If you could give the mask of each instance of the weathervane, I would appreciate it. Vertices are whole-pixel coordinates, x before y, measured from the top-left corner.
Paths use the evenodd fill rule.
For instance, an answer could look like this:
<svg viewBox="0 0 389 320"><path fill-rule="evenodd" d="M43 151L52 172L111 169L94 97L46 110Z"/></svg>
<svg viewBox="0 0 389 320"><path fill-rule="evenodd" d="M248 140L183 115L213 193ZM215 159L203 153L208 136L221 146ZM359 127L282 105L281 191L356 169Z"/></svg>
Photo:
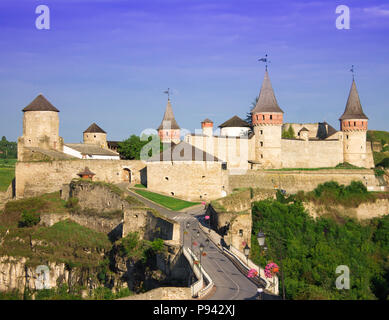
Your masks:
<svg viewBox="0 0 389 320"><path fill-rule="evenodd" d="M264 62L265 62L265 67L267 72L268 64L269 63L272 61L268 60L268 56L266 53L264 58L257 59L259 60L257 61Z"/></svg>
<svg viewBox="0 0 389 320"><path fill-rule="evenodd" d="M352 65L350 71L352 74L353 80L354 78L354 74L355 76L354 69L354 65Z"/></svg>
<svg viewBox="0 0 389 320"><path fill-rule="evenodd" d="M170 97L171 91L169 87L166 91L163 92L168 95L168 100L170 100Z"/></svg>

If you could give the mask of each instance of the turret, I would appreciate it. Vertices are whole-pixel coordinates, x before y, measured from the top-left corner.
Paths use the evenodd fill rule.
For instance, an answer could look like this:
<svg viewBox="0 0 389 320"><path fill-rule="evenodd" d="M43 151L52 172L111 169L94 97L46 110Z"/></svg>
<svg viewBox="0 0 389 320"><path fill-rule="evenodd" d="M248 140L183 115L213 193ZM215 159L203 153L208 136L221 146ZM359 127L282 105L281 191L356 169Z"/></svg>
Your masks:
<svg viewBox="0 0 389 320"><path fill-rule="evenodd" d="M213 134L213 121L208 118L201 122L202 132L204 136L209 136L210 138Z"/></svg>
<svg viewBox="0 0 389 320"><path fill-rule="evenodd" d="M340 128L343 133L343 139L344 161L357 166L364 167L368 166L366 151L366 136L368 125L368 117L364 114L354 79L353 79L345 110L340 119Z"/></svg>
<svg viewBox="0 0 389 320"><path fill-rule="evenodd" d="M278 104L273 90L267 70L265 72L264 78L257 103L255 107L252 111L252 123L254 127L255 141L255 155L256 161L260 162L263 167L272 168L280 168L282 164L281 161L281 142L283 118L283 113L284 113Z"/></svg>
<svg viewBox="0 0 389 320"><path fill-rule="evenodd" d="M37 148L48 150L53 150L62 151L63 147L63 139L59 135L59 115L58 117L59 110L55 107L40 93L28 106L23 109L23 136L18 138L18 157L19 161L23 161L23 157L22 155L24 147Z"/></svg>
<svg viewBox="0 0 389 320"><path fill-rule="evenodd" d="M167 104L163 119L160 126L158 128L158 133L162 143L169 143L173 142L177 144L178 143L180 142L180 128L177 123L174 116L170 100L169 98Z"/></svg>
<svg viewBox="0 0 389 320"><path fill-rule="evenodd" d="M84 144L93 144L97 145L102 148L108 148L107 139L107 133L102 129L95 123L94 123L88 127L83 133L83 138Z"/></svg>

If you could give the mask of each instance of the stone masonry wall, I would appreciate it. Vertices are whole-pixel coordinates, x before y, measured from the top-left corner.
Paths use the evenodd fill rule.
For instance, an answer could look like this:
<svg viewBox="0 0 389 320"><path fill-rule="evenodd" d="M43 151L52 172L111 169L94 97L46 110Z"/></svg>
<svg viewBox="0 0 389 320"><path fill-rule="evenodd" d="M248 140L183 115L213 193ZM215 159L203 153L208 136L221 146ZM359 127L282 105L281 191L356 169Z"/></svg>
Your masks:
<svg viewBox="0 0 389 320"><path fill-rule="evenodd" d="M324 140L310 141L287 139L282 139L281 142L282 168L307 168L330 167L334 167L340 163L343 163L343 142L339 140L333 141Z"/></svg>
<svg viewBox="0 0 389 320"><path fill-rule="evenodd" d="M190 162L180 161L170 162L167 161L163 162L149 162L147 165L147 186L150 190L166 194L170 196L176 196L184 199L196 201L214 199L221 197L223 188L223 174L220 162Z"/></svg>
<svg viewBox="0 0 389 320"><path fill-rule="evenodd" d="M133 183L140 183L141 179L141 171L146 166L142 161L132 160L125 161L119 160L64 160L62 161L24 162L17 162L15 170L16 180L16 198L30 197L45 193L57 191L61 189L62 185L68 183L75 178L80 178L76 175L87 166L90 170L96 174L93 179L97 181L103 181L111 183L119 183L125 181L127 176L124 169L130 169L133 174Z"/></svg>
<svg viewBox="0 0 389 320"><path fill-rule="evenodd" d="M337 183L348 185L354 180L361 181L368 186L374 186L378 185L373 170L366 169L358 170L354 169L346 170L328 169L330 170L304 171L250 171L243 175L229 175L229 188L230 192L235 188L250 187L257 188L270 189L279 188L284 189L289 193L295 193L300 190L305 191L311 191L316 188L318 184L333 180L339 182Z"/></svg>

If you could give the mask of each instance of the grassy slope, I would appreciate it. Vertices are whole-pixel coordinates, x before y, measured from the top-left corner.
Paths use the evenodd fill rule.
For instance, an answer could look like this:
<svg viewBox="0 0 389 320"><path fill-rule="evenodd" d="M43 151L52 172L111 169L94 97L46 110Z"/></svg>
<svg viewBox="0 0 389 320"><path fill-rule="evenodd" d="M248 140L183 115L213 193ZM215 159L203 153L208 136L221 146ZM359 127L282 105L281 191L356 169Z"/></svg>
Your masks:
<svg viewBox="0 0 389 320"><path fill-rule="evenodd" d="M161 205L174 211L178 211L192 206L198 204L197 202L189 202L184 200L178 199L155 193L149 191L143 190L134 189L135 192L148 199Z"/></svg>
<svg viewBox="0 0 389 320"><path fill-rule="evenodd" d="M11 183L15 176L15 164L17 160L15 159L0 159L0 192L2 191L6 191Z"/></svg>
<svg viewBox="0 0 389 320"><path fill-rule="evenodd" d="M36 197L13 201L8 202L0 216L0 240L4 239L4 243L0 248L0 255L27 257L30 264L38 264L45 261L62 262L86 267L99 265L104 258L99 253L104 249L109 250L111 244L106 234L100 233L79 225L70 221L63 221L56 224L51 227L44 227L39 225L21 228L17 226L23 212L52 213L62 213L67 212L64 201L60 199L59 192L56 192ZM32 249L30 245L30 238L34 244ZM9 235L5 234L9 229Z"/></svg>
<svg viewBox="0 0 389 320"><path fill-rule="evenodd" d="M375 142L379 142L384 145L388 145L389 143L389 132L385 131L383 131L369 130L367 134L367 140L370 141ZM388 151L384 152L375 152L373 153L375 165L379 165L384 159L389 158L389 153Z"/></svg>

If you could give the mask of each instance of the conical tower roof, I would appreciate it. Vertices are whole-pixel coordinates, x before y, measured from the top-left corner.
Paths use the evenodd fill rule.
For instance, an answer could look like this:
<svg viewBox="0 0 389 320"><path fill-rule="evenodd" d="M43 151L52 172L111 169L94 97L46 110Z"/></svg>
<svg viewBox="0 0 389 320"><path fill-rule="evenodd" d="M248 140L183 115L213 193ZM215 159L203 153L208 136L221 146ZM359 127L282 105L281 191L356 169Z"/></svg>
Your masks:
<svg viewBox="0 0 389 320"><path fill-rule="evenodd" d="M159 125L158 130L165 129L169 128L168 127L168 122L170 122L170 129L180 129L180 128L177 123L174 116L170 100L169 98L167 104L163 119L160 126Z"/></svg>
<svg viewBox="0 0 389 320"><path fill-rule="evenodd" d="M284 113L280 107L279 106L276 99L267 70L266 69L259 97L257 103L255 107L250 113L272 112Z"/></svg>
<svg viewBox="0 0 389 320"><path fill-rule="evenodd" d="M85 133L107 133L102 129L95 123L94 123L88 127L84 132Z"/></svg>
<svg viewBox="0 0 389 320"><path fill-rule="evenodd" d="M52 105L42 94L39 94L29 105L22 110L23 112L30 111L48 111L59 112L59 110Z"/></svg>
<svg viewBox="0 0 389 320"><path fill-rule="evenodd" d="M340 118L339 120L356 119L368 119L368 118L364 113L361 104L359 96L354 79L353 79L350 91L345 110L343 114Z"/></svg>

